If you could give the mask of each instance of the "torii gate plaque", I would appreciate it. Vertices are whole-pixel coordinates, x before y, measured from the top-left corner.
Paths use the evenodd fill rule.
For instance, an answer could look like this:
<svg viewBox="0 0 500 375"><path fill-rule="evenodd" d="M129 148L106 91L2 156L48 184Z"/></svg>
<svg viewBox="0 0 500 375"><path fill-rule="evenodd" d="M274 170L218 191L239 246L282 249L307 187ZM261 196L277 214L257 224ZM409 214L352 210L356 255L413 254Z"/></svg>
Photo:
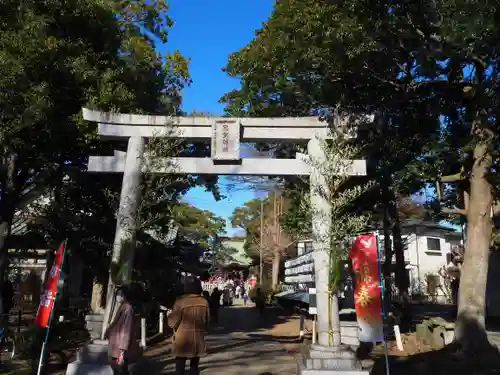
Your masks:
<svg viewBox="0 0 500 375"><path fill-rule="evenodd" d="M313 208L312 231L314 254L315 280L317 295L319 345L328 346L328 299L327 295L328 283L328 254L325 250L328 236L331 206L318 192L317 187L325 186L325 178L306 160L305 155L299 154L293 159L240 158L240 142L308 141L308 154L320 162L326 158L317 139L328 138L329 124L314 117L288 118L245 118L175 117L110 113L95 111L83 108L83 116L85 120L97 122L99 135L103 139L128 138L128 146L126 154L118 151L114 156L90 156L87 171L97 173L123 173L123 182L112 258L113 262L128 264L127 271L119 282L128 284L132 268L135 237L134 219L140 198L139 187L142 173L243 175L281 176L292 175L309 175L311 186L311 204ZM162 136L192 140L211 140L211 158L174 157L166 159L164 163L155 163L161 166L145 170L143 164L145 139L156 136ZM353 160L349 169L343 172L353 176L366 175L366 164L364 160ZM176 131L162 135L168 124ZM122 248L124 243L133 244L129 251L124 252ZM117 280L110 280L109 291ZM367 121L373 121L373 116L368 116ZM107 311L110 304L108 292ZM168 167L174 164L176 168Z"/></svg>

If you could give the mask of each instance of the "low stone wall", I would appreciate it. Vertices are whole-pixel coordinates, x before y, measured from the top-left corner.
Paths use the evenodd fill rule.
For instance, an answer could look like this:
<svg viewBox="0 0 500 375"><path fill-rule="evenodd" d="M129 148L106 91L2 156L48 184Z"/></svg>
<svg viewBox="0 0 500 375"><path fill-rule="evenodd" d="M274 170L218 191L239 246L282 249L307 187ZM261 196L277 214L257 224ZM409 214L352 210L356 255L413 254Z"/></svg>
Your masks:
<svg viewBox="0 0 500 375"><path fill-rule="evenodd" d="M444 319L439 317L435 317L424 321L416 326L416 332L417 338L425 344L430 346L434 349L438 350L449 344L453 341L454 335L455 324L451 322L448 322Z"/></svg>

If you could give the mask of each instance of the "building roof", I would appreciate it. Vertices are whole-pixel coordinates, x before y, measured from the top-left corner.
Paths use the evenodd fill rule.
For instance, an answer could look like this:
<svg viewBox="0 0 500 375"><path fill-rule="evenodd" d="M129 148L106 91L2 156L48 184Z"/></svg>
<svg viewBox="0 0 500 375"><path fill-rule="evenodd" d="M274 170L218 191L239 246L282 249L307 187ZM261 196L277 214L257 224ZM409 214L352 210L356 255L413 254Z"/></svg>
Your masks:
<svg viewBox="0 0 500 375"><path fill-rule="evenodd" d="M442 225L442 224L426 220L425 220L411 219L413 220L408 220L403 223L402 226L403 228L420 227L426 227L424 228L439 230L448 232L453 233L453 232L457 232L454 228Z"/></svg>
<svg viewBox="0 0 500 375"><path fill-rule="evenodd" d="M252 265L252 259L247 255L244 247L245 245L245 238L239 237L233 237L235 238L227 237L221 237L221 246L222 246L229 250L233 250L233 253L229 254L230 258L221 265L226 267L232 265L242 266L246 267Z"/></svg>

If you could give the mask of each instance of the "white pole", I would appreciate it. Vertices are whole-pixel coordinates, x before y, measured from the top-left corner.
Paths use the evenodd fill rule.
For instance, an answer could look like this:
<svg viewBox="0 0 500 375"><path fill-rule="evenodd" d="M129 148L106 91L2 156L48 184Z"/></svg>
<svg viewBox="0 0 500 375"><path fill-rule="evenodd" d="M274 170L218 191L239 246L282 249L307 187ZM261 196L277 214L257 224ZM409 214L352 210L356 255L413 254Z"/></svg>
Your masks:
<svg viewBox="0 0 500 375"><path fill-rule="evenodd" d="M142 348L146 348L146 320L145 318L141 318L141 346Z"/></svg>
<svg viewBox="0 0 500 375"><path fill-rule="evenodd" d="M42 373L43 363L45 355L46 346L45 339L42 345L40 357L37 373L37 375L41 375Z"/></svg>
<svg viewBox="0 0 500 375"><path fill-rule="evenodd" d="M400 351L404 351L401 335L399 327L399 325L394 325L394 330L397 346L398 350Z"/></svg>
<svg viewBox="0 0 500 375"><path fill-rule="evenodd" d="M316 315L313 315L312 333L312 344L316 344Z"/></svg>
<svg viewBox="0 0 500 375"><path fill-rule="evenodd" d="M159 316L159 333L162 334L164 333L164 315L163 311L160 311Z"/></svg>
<svg viewBox="0 0 500 375"><path fill-rule="evenodd" d="M263 281L263 237L264 209L264 204L263 200L261 200L260 211L260 231L259 252L259 259L260 257L259 264L259 285L262 285Z"/></svg>

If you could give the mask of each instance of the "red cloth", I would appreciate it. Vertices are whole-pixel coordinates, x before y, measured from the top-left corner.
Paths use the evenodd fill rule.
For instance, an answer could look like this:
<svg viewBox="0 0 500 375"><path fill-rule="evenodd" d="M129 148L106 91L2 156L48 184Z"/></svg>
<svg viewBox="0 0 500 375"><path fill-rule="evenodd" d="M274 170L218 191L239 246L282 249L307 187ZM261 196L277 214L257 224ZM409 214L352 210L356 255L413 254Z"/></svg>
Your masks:
<svg viewBox="0 0 500 375"><path fill-rule="evenodd" d="M45 289L41 299L39 305L35 319L35 325L45 328L50 324L51 316L55 302L59 278L62 266L66 244L66 240L60 244L55 256L54 261L47 279Z"/></svg>
<svg viewBox="0 0 500 375"><path fill-rule="evenodd" d="M380 282L378 256L377 237L373 234L364 234L357 237L352 246L349 256L352 261L352 267L356 277L354 296L355 302L355 307L357 316L370 321L374 320L377 321L381 319L381 305Z"/></svg>

